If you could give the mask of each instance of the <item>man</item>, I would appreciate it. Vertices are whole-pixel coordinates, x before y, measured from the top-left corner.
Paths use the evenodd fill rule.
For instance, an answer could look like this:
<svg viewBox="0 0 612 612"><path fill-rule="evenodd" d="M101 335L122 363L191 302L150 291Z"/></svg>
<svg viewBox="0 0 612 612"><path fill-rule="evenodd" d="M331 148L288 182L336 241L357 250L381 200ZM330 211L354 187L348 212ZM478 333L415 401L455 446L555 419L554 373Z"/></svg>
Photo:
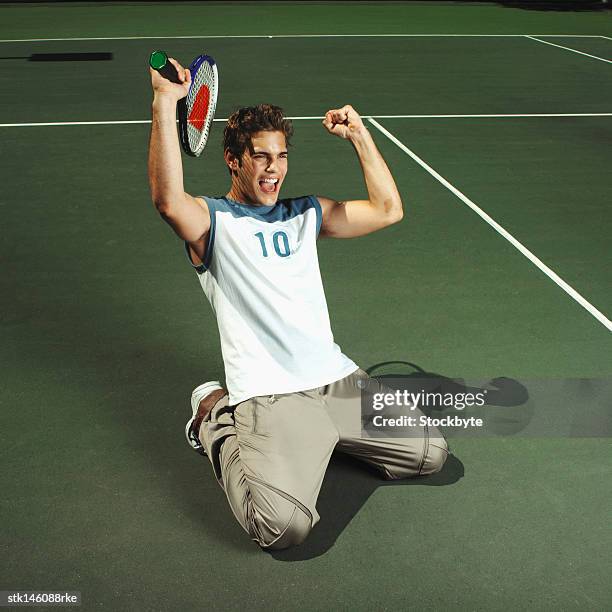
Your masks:
<svg viewBox="0 0 612 612"><path fill-rule="evenodd" d="M175 122L176 102L188 93L190 73L173 60L182 82L175 85L151 70L154 94L149 173L153 201L161 216L184 242L189 259L217 316L228 392L217 381L197 386L192 395L192 416L185 429L190 446L209 457L218 480L239 523L262 548L280 549L301 543L319 519L315 504L332 451L344 451L379 469L383 477L392 480L440 471L449 451L440 432L424 426L417 436L384 439L361 437L360 389L369 382L367 374L341 352L333 340L318 264L316 242L318 236L349 238L372 233L402 220L402 201L389 170L357 112L349 105L327 112L322 124L329 133L352 143L361 164L368 194L367 200L337 201L320 195L279 200L278 196L288 168L287 146L293 129L278 107L267 105L240 109L230 117L224 132L224 156L231 178L231 187L225 198L193 197L184 191L180 151Z"/></svg>

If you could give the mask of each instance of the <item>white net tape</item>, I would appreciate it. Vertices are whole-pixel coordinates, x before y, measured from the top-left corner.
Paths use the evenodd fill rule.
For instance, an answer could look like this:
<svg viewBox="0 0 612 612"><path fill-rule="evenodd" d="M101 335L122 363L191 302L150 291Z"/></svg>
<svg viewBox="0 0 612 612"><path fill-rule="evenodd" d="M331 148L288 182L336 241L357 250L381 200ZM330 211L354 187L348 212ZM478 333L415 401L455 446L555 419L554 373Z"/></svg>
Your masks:
<svg viewBox="0 0 612 612"><path fill-rule="evenodd" d="M195 75L192 75L193 83L187 97L188 116L193 107L200 88L204 85L208 87L210 98L209 97L208 113L200 117L195 117L196 123L200 123L202 130L197 129L191 122L187 121L187 135L190 147L194 152L203 147L207 140L215 109L216 104L217 92L216 80L217 74L216 65L211 64L207 61L203 61Z"/></svg>

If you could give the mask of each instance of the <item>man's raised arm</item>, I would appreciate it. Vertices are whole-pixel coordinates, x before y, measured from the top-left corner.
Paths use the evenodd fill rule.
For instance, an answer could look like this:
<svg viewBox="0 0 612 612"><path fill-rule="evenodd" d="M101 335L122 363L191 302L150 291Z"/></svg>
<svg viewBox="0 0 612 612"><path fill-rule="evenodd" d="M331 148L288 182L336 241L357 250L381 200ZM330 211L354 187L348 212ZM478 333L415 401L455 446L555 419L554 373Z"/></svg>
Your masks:
<svg viewBox="0 0 612 612"><path fill-rule="evenodd" d="M176 124L176 106L178 101L187 95L191 78L190 73L174 60L170 59L177 69L179 76L183 82L177 85L162 77L157 71L150 69L154 97L152 107L152 125L149 149L148 172L153 203L165 221L170 224L178 236L192 245L198 256L203 257L205 240L210 227L210 217L207 205L203 199L192 197L184 191L182 160Z"/></svg>
<svg viewBox="0 0 612 612"><path fill-rule="evenodd" d="M403 217L402 201L393 178L371 135L363 123L360 116L349 104L339 109L331 110L326 113L323 124L329 133L350 141L358 156L363 172L369 200L336 201L326 197L318 196L323 212L321 235L340 238L349 238L364 235L378 230L400 221Z"/></svg>

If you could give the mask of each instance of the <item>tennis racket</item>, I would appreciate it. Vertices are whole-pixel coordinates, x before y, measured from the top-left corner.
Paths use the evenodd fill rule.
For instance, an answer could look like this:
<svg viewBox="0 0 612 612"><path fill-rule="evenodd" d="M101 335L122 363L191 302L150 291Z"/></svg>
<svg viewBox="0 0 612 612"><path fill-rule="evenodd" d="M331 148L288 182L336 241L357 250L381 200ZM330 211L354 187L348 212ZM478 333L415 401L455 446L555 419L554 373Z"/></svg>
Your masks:
<svg viewBox="0 0 612 612"><path fill-rule="evenodd" d="M216 63L212 57L205 55L200 55L194 59L189 68L192 80L187 96L178 101L177 108L180 140L183 150L190 156L199 157L204 150L211 128L216 107L218 88L218 75ZM168 59L167 54L162 51L154 51L150 58L150 66L157 71L165 78L175 83L181 83L175 67Z"/></svg>

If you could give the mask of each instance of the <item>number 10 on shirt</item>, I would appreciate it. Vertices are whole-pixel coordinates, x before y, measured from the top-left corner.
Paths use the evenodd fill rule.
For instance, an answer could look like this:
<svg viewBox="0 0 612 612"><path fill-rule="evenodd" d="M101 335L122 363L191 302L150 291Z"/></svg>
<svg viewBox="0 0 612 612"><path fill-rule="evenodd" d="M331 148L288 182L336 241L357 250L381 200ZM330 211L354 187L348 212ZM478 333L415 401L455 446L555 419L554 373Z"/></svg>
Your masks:
<svg viewBox="0 0 612 612"><path fill-rule="evenodd" d="M290 250L288 237L286 233L282 231L276 231L272 237L272 242L274 250L279 257L288 257L290 254ZM266 241L263 232L259 232L254 235L259 239L263 257L268 257L268 250L266 246Z"/></svg>

